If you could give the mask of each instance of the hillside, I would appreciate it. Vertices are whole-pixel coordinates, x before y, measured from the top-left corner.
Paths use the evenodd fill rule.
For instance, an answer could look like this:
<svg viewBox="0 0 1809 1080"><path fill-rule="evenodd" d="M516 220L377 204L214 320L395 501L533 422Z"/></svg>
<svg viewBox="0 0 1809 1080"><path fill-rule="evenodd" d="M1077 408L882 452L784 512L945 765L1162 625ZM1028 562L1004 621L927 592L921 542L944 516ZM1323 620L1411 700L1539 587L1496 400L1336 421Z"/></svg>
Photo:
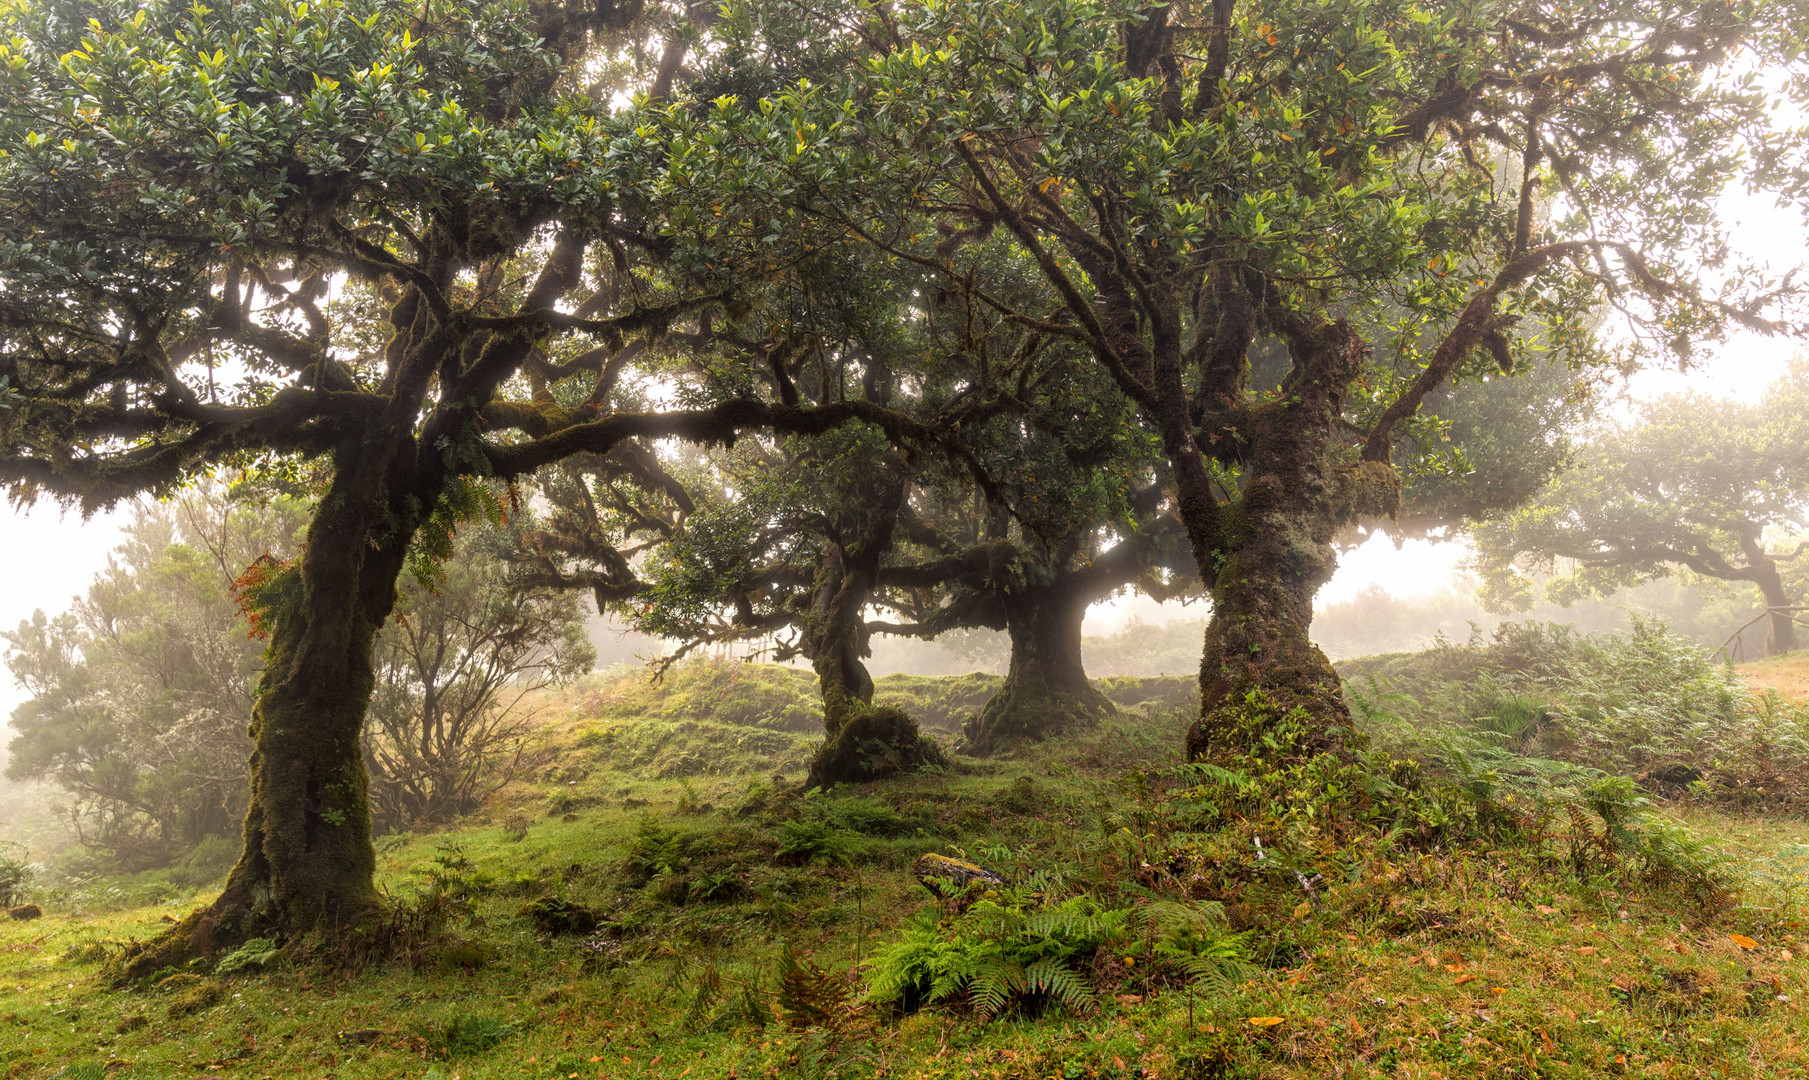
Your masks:
<svg viewBox="0 0 1809 1080"><path fill-rule="evenodd" d="M1773 1076L1802 1068L1809 854L1800 817L1745 813L1717 797L1683 801L1657 817L1631 803L1605 818L1555 789L1546 811L1504 792L1391 773L1403 785L1353 800L1332 790L1341 773L1259 789L1177 767L1187 680L1115 680L1119 718L1012 756L825 794L790 789L812 737L811 688L800 672L746 665L691 665L661 684L596 677L541 705L552 721L531 772L454 831L380 839L381 877L396 906L382 946L329 938L282 950L248 947L215 964L114 991L99 977L106 959L209 897L208 887L158 875L33 887L43 919L0 922L0 1057L9 1077L546 1077L1165 1077ZM977 861L1012 880L956 919L912 877L912 860L929 851ZM986 686L979 677L883 681L881 695L914 704L934 731L952 732ZM935 979L964 969L982 978L927 1009ZM1452 657L1390 660L1397 678L1451 663ZM1342 822L1324 807L1356 806Z"/></svg>

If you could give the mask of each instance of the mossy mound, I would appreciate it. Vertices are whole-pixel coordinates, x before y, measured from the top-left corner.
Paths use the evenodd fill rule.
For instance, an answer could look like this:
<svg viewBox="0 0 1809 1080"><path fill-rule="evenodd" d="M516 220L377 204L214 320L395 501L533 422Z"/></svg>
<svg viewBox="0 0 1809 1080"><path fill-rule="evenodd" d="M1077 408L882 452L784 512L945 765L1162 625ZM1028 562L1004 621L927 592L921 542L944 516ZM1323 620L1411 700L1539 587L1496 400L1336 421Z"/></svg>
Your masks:
<svg viewBox="0 0 1809 1080"><path fill-rule="evenodd" d="M811 765L806 787L828 787L838 783L863 783L918 770L926 766L946 766L950 761L940 746L922 733L916 721L900 709L889 706L864 706L849 711L819 748Z"/></svg>

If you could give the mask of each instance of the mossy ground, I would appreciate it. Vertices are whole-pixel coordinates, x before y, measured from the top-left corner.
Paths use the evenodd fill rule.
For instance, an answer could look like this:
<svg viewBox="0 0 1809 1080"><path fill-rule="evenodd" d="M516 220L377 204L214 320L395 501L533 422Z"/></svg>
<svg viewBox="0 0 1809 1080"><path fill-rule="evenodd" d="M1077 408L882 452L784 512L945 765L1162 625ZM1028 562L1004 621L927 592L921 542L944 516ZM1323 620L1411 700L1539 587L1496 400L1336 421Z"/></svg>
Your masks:
<svg viewBox="0 0 1809 1080"><path fill-rule="evenodd" d="M1120 967L1091 1012L979 1021L958 1011L926 1011L902 1018L852 1008L833 1022L794 1030L774 997L789 949L847 980L911 915L934 903L908 872L912 859L929 850L963 855L1019 875L1056 872L1083 888L1137 889L1133 767L1178 760L1186 709L1129 708L1097 729L1021 750L1014 757L803 798L771 784L773 772L797 780L810 739L789 725L723 721L722 687L703 681L657 691L715 702L717 719L597 682L563 698L537 770L456 831L379 841L380 883L398 905L419 910L423 893L438 897L439 928L385 964L336 970L315 957L278 957L227 976L175 971L153 986L110 990L95 976L117 942L147 938L210 896L155 874L45 893L44 919L0 924L0 1070L10 1077L482 1078L1031 1077L1768 1077L1809 1072L1803 1004L1809 988L1809 877L1781 854L1809 833L1801 819L1744 817L1702 809L1675 811L1753 874L1740 906L1713 913L1619 875L1580 876L1514 849L1397 850L1324 885L1322 900L1254 919L1248 977L1212 996ZM598 913L604 928L592 937L543 935L525 906L551 895ZM790 676L752 671L732 675L784 690ZM800 742L768 745L755 736L796 734Z"/></svg>

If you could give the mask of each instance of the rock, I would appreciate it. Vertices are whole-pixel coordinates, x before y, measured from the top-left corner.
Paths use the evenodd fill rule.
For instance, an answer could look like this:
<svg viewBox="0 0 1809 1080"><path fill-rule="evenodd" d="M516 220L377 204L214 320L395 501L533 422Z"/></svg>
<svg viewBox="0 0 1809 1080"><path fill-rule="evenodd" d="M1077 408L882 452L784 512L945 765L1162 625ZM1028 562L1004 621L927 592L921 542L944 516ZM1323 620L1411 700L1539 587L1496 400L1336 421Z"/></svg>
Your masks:
<svg viewBox="0 0 1809 1080"><path fill-rule="evenodd" d="M23 921L36 919L41 917L43 913L40 905L34 903L8 908L7 913L12 919Z"/></svg>
<svg viewBox="0 0 1809 1080"><path fill-rule="evenodd" d="M919 856L913 865L913 872L919 882L934 895L946 902L952 902L960 911L990 892L1009 885L1009 879L997 872L967 861L932 853Z"/></svg>

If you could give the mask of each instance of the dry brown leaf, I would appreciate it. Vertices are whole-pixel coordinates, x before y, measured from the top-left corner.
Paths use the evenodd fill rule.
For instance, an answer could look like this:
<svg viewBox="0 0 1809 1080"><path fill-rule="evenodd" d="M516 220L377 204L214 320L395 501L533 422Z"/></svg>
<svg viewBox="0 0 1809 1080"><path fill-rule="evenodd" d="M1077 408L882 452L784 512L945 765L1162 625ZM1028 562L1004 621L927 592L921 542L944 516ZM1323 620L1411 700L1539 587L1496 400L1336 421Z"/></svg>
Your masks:
<svg viewBox="0 0 1809 1080"><path fill-rule="evenodd" d="M1246 1017L1246 1021L1254 1026L1261 1027L1272 1027L1280 1024L1284 1022L1284 1018L1276 1016L1261 1016L1257 1017Z"/></svg>
<svg viewBox="0 0 1809 1080"><path fill-rule="evenodd" d="M1735 944L1743 949L1750 950L1758 949L1760 947L1758 942L1754 939L1742 934L1733 933L1728 935L1728 939Z"/></svg>
<svg viewBox="0 0 1809 1080"><path fill-rule="evenodd" d="M1473 973L1466 973L1459 976L1455 981L1455 985L1461 986L1476 980L1479 977Z"/></svg>
<svg viewBox="0 0 1809 1080"><path fill-rule="evenodd" d="M1784 962L1790 962L1794 960L1794 955L1790 949L1786 948L1780 951L1780 959Z"/></svg>
<svg viewBox="0 0 1809 1080"><path fill-rule="evenodd" d="M1536 905L1534 910L1543 915L1555 915L1560 913L1558 908L1552 907L1545 905Z"/></svg>
<svg viewBox="0 0 1809 1080"><path fill-rule="evenodd" d="M1599 951L1599 947L1591 946L1584 946L1576 948L1575 952L1580 955L1591 955Z"/></svg>

